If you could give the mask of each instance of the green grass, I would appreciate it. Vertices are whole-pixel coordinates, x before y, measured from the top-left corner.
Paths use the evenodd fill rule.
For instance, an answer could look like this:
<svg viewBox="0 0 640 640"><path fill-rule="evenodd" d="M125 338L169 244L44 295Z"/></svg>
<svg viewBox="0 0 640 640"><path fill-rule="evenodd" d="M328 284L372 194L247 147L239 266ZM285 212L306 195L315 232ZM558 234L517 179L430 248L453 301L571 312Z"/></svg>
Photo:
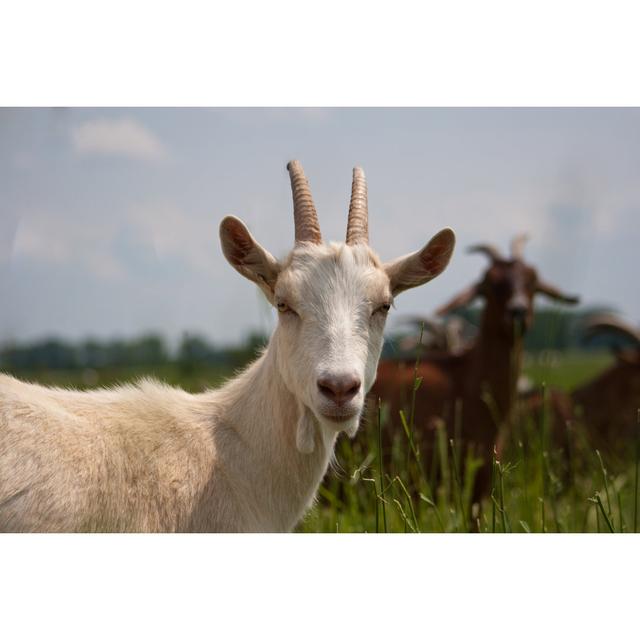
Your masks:
<svg viewBox="0 0 640 640"><path fill-rule="evenodd" d="M613 356L607 351L601 352L569 352L565 353L559 352L547 354L529 354L526 359L523 373L530 378L533 383L537 385L545 384L566 390L570 390L593 378L613 362Z"/></svg>
<svg viewBox="0 0 640 640"><path fill-rule="evenodd" d="M186 367L175 363L170 363L151 368L138 366L103 368L96 370L90 369L25 371L9 372L22 380L40 383L45 385L66 388L87 389L112 386L117 384L134 382L144 377L151 377L192 392L198 392L207 388L216 387L222 384L225 380L233 375L233 371L227 367L195 366Z"/></svg>
<svg viewBox="0 0 640 640"><path fill-rule="evenodd" d="M345 439L340 439L337 455L341 468L327 477L321 489L318 502L298 528L301 532L470 532L590 532L603 531L628 532L634 530L634 506L637 496L634 480L635 466L631 460L619 465L613 473L604 457L602 467L596 454L587 450L582 453L583 468L579 474L570 475L562 452L541 450L531 443L518 443L502 461L495 461L491 495L484 499L479 509L470 504L470 486L479 461L468 458L463 464L453 454L454 446L439 451L441 468L445 466L445 451L450 474L443 474L434 487L426 478L415 479L410 464L392 475L379 467L379 458L363 457L364 452ZM379 516L386 511L383 525ZM402 446L395 446L399 452L402 458Z"/></svg>
<svg viewBox="0 0 640 640"><path fill-rule="evenodd" d="M526 419L517 425L511 443L502 460L494 461L492 490L479 507L471 504L473 481L482 462L461 452L460 443L449 437L444 428L439 428L432 460L423 460L414 439L421 416L415 416L412 401L402 417L403 428L394 434L390 459L381 455L383 429L388 429L385 406L376 408L370 421L362 426L364 436L352 441L342 435L337 442L335 468L331 470L320 488L317 503L297 529L301 532L571 532L628 532L638 528L638 486L637 473L640 444L629 443L629 459L614 459L591 447L581 425L573 425L568 451L553 449L546 424L542 429ZM45 371L26 374L18 373L19 377L51 385L87 388L129 381L148 375L192 391L216 386L233 373L227 369L201 367L193 368L172 364L152 370L135 368L101 370L97 372ZM545 362L528 357L524 372L535 382L570 389L595 375L609 364L611 358L606 354L569 353ZM408 398L422 391L421 382L415 379L414 388L409 390Z"/></svg>
<svg viewBox="0 0 640 640"><path fill-rule="evenodd" d="M514 436L502 460L493 460L491 493L478 505L471 505L471 488L481 461L468 456L462 461L455 442L447 437L444 428L438 430L434 459L427 465L440 471L437 475L428 471L413 443L414 423L402 417L403 430L393 434L392 457L388 470L383 467L378 444L384 424L364 424L366 437L351 441L341 438L337 447L338 468L325 479L316 505L297 529L302 532L496 532L537 533L548 532L631 532L637 529L638 482L636 478L640 445L628 459L614 459L591 447L585 430L578 424L572 426L567 451L552 448L551 426L546 419L540 426L525 416L514 428ZM529 360L525 373L536 382L569 390L595 375L611 362L609 355L570 353L558 357L551 363ZM383 529L379 524L381 505L387 510ZM407 407L407 415L413 416L413 408Z"/></svg>

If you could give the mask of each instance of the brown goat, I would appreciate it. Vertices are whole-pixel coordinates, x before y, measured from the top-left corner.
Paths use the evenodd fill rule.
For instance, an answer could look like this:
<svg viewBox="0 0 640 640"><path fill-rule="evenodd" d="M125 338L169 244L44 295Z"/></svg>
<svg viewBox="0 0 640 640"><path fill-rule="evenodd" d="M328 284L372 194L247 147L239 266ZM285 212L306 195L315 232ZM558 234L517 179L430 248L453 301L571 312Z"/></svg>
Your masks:
<svg viewBox="0 0 640 640"><path fill-rule="evenodd" d="M431 460L434 427L443 419L446 425L449 439L458 436L463 447L471 446L484 463L477 476L474 494L476 500L488 490L491 474L490 462L494 446L500 451L512 420L523 353L523 337L532 322L534 297L538 293L567 304L577 304L578 297L567 295L541 279L534 268L525 263L522 257L523 236L519 236L512 242L510 258L505 258L493 247L486 245L472 246L468 252L484 253L491 262L482 278L437 311L438 315L445 315L482 297L485 301L478 335L471 346L458 353L425 354L416 374L423 379L416 396L415 416L416 435L426 460ZM378 378L371 392L388 404L394 433L398 433L400 408L407 410L415 368L408 363L388 360L379 363Z"/></svg>
<svg viewBox="0 0 640 640"><path fill-rule="evenodd" d="M574 406L574 414L584 425L592 445L611 453L623 453L635 439L638 416L640 409L640 330L629 326L613 316L600 316L592 319L588 326L587 337L615 335L629 341L631 347L614 350L616 361L610 367L593 379L574 390L571 395Z"/></svg>

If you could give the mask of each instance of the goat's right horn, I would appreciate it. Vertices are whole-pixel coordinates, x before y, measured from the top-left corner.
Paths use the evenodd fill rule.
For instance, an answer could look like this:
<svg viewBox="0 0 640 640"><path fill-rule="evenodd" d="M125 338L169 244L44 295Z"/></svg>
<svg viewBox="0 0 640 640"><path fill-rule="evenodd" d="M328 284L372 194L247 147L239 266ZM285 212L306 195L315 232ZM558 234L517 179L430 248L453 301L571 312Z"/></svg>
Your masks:
<svg viewBox="0 0 640 640"><path fill-rule="evenodd" d="M353 177L346 238L346 244L351 245L359 243L368 244L368 202L366 178L363 169L356 166L353 170Z"/></svg>
<svg viewBox="0 0 640 640"><path fill-rule="evenodd" d="M470 246L467 250L467 253L482 253L486 255L489 259L495 261L503 259L502 255L497 248L492 245L486 244L479 244Z"/></svg>
<svg viewBox="0 0 640 640"><path fill-rule="evenodd" d="M291 186L293 198L294 208L295 239L296 243L307 242L318 244L322 242L321 234L317 215L311 194L308 181L306 177L299 161L293 160L287 164L287 169L290 175Z"/></svg>
<svg viewBox="0 0 640 640"><path fill-rule="evenodd" d="M596 335L594 334L609 332L622 337L632 340L635 344L640 345L640 330L634 328L620 320L616 316L605 314L593 316L588 322L586 327L589 337Z"/></svg>

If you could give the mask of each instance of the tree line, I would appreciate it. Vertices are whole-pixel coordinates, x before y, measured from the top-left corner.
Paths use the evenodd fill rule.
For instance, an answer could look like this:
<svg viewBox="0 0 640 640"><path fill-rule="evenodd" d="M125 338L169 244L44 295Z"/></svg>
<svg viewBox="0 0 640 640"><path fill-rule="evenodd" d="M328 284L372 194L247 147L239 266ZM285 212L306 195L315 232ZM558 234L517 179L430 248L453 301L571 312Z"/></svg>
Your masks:
<svg viewBox="0 0 640 640"><path fill-rule="evenodd" d="M204 365L213 365L233 368L244 365L266 344L266 336L253 332L237 346L217 346L200 335L184 334L176 350L171 350L163 336L156 334L148 334L128 339L115 339L107 340L89 339L73 342L54 337L21 344L6 344L0 348L0 368L12 371L98 369L136 366L141 367L155 367L175 362L188 370Z"/></svg>
<svg viewBox="0 0 640 640"><path fill-rule="evenodd" d="M216 345L203 336L185 333L175 349L170 349L165 339L159 334L148 334L128 339L113 339L107 340L89 339L73 342L57 338L49 338L22 344L4 344L0 349L0 368L8 371L98 369L133 366L153 367L174 362L186 370L208 365L235 368L242 366L256 356L267 341L267 336L260 333L251 333L237 345ZM536 311L533 325L525 337L525 349L531 353L549 349L561 351L605 348L602 337L585 343L583 329L586 321L597 309L570 311L545 308ZM471 308L456 313L475 327L479 324L481 309ZM386 353L398 352L395 346L401 335L396 334L388 336Z"/></svg>

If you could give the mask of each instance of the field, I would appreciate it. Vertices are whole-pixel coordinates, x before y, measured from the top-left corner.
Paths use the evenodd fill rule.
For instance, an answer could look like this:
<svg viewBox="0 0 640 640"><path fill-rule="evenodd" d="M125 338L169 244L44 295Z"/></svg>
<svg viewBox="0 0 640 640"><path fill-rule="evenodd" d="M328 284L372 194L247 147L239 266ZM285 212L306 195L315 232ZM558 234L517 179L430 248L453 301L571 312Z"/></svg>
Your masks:
<svg viewBox="0 0 640 640"><path fill-rule="evenodd" d="M406 429L394 434L391 454L380 456L382 433L387 426L386 407L378 409L374 407L362 427L365 433L353 441L343 437L338 440L335 463L321 487L318 502L297 529L302 532L625 532L637 530L637 453L632 445L626 457L614 457L592 447L579 425L573 425L567 451L554 447L550 421L546 412L539 424L526 417L517 422L503 460L493 460L491 494L478 506L471 506L471 490L480 462L469 455L462 456L459 441L449 440L443 428L439 430L432 460L423 460L413 437L420 428L420 416L411 417L411 406L406 407ZM78 371L45 371L19 377L52 385L88 388L134 380L147 374L194 392L217 385L234 372L220 368L183 366L169 363L151 371L136 367ZM606 367L612 358L606 353L569 352L527 356L524 374L534 383L570 390ZM416 393L421 392L418 381Z"/></svg>

